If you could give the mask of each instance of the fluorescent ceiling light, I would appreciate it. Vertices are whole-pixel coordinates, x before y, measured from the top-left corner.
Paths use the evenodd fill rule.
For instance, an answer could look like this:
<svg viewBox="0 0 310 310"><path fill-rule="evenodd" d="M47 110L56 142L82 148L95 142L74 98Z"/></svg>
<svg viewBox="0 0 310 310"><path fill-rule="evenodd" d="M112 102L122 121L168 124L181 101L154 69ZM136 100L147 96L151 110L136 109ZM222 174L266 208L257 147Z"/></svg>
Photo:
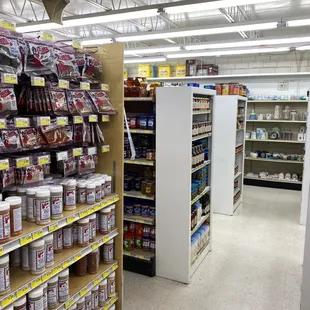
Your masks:
<svg viewBox="0 0 310 310"><path fill-rule="evenodd" d="M166 61L166 57L159 57L155 58L138 58L128 59L124 59L124 63L126 64L143 63L149 63L158 62L162 62Z"/></svg>
<svg viewBox="0 0 310 310"><path fill-rule="evenodd" d="M100 38L98 39L90 39L81 41L79 42L83 45L81 46L88 46L104 44L112 43L112 39L110 38Z"/></svg>
<svg viewBox="0 0 310 310"><path fill-rule="evenodd" d="M244 25L228 26L221 27L215 28L195 29L182 31L173 31L157 33L144 34L129 36L118 37L114 39L119 42L126 42L151 40L171 38L207 35L212 35L224 33L230 33L242 31L262 30L267 29L273 29L277 28L277 22L270 22L268 23L264 23Z"/></svg>
<svg viewBox="0 0 310 310"><path fill-rule="evenodd" d="M193 12L201 11L206 10L215 10L220 8L224 8L245 5L257 4L266 3L270 3L271 0L221 0L217 1L213 1L209 2L192 4L188 5L183 5L167 7L165 8L165 12L169 14L175 14ZM275 1L279 1L281 0L277 0Z"/></svg>
<svg viewBox="0 0 310 310"><path fill-rule="evenodd" d="M287 24L288 27L292 27L305 26L309 26L310 24L310 19L303 19L299 20L296 20L288 21Z"/></svg>
<svg viewBox="0 0 310 310"><path fill-rule="evenodd" d="M153 54L161 52L174 52L182 50L180 49L182 48L178 46L174 46L172 47L156 47L152 48L136 49L129 49L124 51L124 55L145 54Z"/></svg>
<svg viewBox="0 0 310 310"><path fill-rule="evenodd" d="M301 43L310 42L310 36L306 37L295 37L291 38L275 39L255 40L243 41L222 43L206 44L188 45L183 47L187 50L198 50L215 49L224 48L245 47L257 46L272 45L288 44Z"/></svg>
<svg viewBox="0 0 310 310"><path fill-rule="evenodd" d="M303 51L306 50L310 50L310 45L306 45L308 46L302 46L295 49L297 50Z"/></svg>
<svg viewBox="0 0 310 310"><path fill-rule="evenodd" d="M241 50L230 50L203 52L190 53L170 54L165 57L170 58L176 58L174 59L181 58L202 57L218 56L231 55L252 54L269 53L284 52L289 51L289 50L288 46L284 48L264 48Z"/></svg>

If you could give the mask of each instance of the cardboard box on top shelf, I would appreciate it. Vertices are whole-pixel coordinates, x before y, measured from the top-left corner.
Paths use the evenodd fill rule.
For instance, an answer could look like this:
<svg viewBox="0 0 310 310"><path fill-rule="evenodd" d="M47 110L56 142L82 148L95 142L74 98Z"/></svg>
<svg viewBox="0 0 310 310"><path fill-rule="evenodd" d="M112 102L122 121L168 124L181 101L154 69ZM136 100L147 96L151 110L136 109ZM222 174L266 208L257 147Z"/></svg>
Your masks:
<svg viewBox="0 0 310 310"><path fill-rule="evenodd" d="M147 64L139 64L138 67L138 76L144 78L148 78L157 77L157 67L153 65Z"/></svg>
<svg viewBox="0 0 310 310"><path fill-rule="evenodd" d="M197 71L197 67L198 65L202 65L203 63L202 61L195 59L188 59L190 60L186 60L186 76L196 76Z"/></svg>
<svg viewBox="0 0 310 310"><path fill-rule="evenodd" d="M164 78L171 77L172 77L172 69L170 64L166 64L164 65L160 65L158 68L158 77Z"/></svg>
<svg viewBox="0 0 310 310"><path fill-rule="evenodd" d="M218 66L214 64L199 64L201 65L197 65L197 70L196 75L199 76L216 75L218 75Z"/></svg>
<svg viewBox="0 0 310 310"><path fill-rule="evenodd" d="M176 68L176 77L185 77L186 75L186 65L177 65Z"/></svg>

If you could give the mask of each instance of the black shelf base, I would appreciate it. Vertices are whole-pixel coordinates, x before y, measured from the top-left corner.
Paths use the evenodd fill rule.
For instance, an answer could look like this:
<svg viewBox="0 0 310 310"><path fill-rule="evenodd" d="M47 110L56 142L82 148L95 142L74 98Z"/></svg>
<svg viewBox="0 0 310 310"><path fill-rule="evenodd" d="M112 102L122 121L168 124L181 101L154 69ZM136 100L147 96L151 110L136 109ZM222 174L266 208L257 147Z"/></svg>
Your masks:
<svg viewBox="0 0 310 310"><path fill-rule="evenodd" d="M123 255L123 269L132 272L151 277L153 277L156 275L155 270L155 257L150 260L144 260L137 258L125 255Z"/></svg>
<svg viewBox="0 0 310 310"><path fill-rule="evenodd" d="M244 184L247 185L256 186L273 188L277 188L284 189L301 191L302 185L300 184L289 183L279 182L270 182L258 179L244 179Z"/></svg>

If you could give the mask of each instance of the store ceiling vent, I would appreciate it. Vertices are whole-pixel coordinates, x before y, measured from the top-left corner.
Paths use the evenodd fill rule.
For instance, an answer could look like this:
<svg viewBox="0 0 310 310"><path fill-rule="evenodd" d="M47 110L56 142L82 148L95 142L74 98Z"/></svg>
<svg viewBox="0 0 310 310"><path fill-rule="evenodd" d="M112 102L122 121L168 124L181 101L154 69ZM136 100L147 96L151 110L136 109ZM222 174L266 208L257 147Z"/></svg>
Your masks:
<svg viewBox="0 0 310 310"><path fill-rule="evenodd" d="M70 0L42 0L43 3L47 13L51 21L60 24L62 24L62 14L65 8L70 2Z"/></svg>

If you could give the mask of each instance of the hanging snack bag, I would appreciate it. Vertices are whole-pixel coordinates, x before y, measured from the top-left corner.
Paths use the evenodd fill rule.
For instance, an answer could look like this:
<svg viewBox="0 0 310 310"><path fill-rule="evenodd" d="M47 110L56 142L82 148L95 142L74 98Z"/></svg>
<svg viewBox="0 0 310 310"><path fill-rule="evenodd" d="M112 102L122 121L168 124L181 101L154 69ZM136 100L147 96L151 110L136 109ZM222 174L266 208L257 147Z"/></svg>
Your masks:
<svg viewBox="0 0 310 310"><path fill-rule="evenodd" d="M97 111L97 113L104 114L114 114L117 112L116 111L113 107L110 101L110 99L107 93L103 91L99 90L90 90L88 91L87 91L91 99L93 104L95 107Z"/></svg>
<svg viewBox="0 0 310 310"><path fill-rule="evenodd" d="M39 75L55 73L56 72L55 59L53 51L54 49L53 45L45 42L34 40L26 40L28 50L27 53L25 65L25 69L24 70L26 74L33 75Z"/></svg>
<svg viewBox="0 0 310 310"><path fill-rule="evenodd" d="M24 129L19 129L21 143L23 148L34 148L39 147L37 139L37 132L35 128L26 128Z"/></svg>
<svg viewBox="0 0 310 310"><path fill-rule="evenodd" d="M68 97L69 109L72 105L78 113L82 115L87 115L95 112L92 109L91 103L84 90L68 90L67 93Z"/></svg>
<svg viewBox="0 0 310 310"><path fill-rule="evenodd" d="M69 114L69 110L67 102L66 95L65 91L60 89L51 89L49 93L50 93L51 104L52 110L55 115L67 115Z"/></svg>
<svg viewBox="0 0 310 310"><path fill-rule="evenodd" d="M21 73L22 69L21 56L17 38L7 35L3 33L0 33L0 73L6 73L17 74Z"/></svg>
<svg viewBox="0 0 310 310"><path fill-rule="evenodd" d="M0 88L0 115L2 116L13 115L17 114L17 104L15 95L13 87L2 87L4 88ZM1 67L1 63L0 65Z"/></svg>
<svg viewBox="0 0 310 310"><path fill-rule="evenodd" d="M56 60L56 64L57 68L58 76L61 79L72 79L79 78L80 76L79 69L76 62L75 56L73 52L66 51L62 49L58 48L54 48L54 53Z"/></svg>
<svg viewBox="0 0 310 310"><path fill-rule="evenodd" d="M97 145L104 145L105 143L104 137L99 125L97 123L93 124L94 126L94 144Z"/></svg>
<svg viewBox="0 0 310 310"><path fill-rule="evenodd" d="M64 145L72 142L72 133L71 126L59 126L56 124L56 120L53 120L50 125L40 127L40 129L48 145L53 146L55 146Z"/></svg>
<svg viewBox="0 0 310 310"><path fill-rule="evenodd" d="M80 76L84 75L83 74L86 62L85 59L85 54L83 53L76 53L75 55L76 61L78 68Z"/></svg>
<svg viewBox="0 0 310 310"><path fill-rule="evenodd" d="M83 77L90 80L94 82L97 82L101 80L102 76L103 69L101 64L100 61L95 58L95 57L88 54L85 54L85 66L83 72Z"/></svg>
<svg viewBox="0 0 310 310"><path fill-rule="evenodd" d="M19 49L21 57L22 72L24 72L24 70L26 58L28 52L28 48L26 43L24 39L22 38L17 38L19 47Z"/></svg>
<svg viewBox="0 0 310 310"><path fill-rule="evenodd" d="M2 145L3 144L6 149L11 150L16 150L21 149L21 144L19 135L18 130L14 130L2 130L1 133L1 140L2 140L0 144Z"/></svg>

